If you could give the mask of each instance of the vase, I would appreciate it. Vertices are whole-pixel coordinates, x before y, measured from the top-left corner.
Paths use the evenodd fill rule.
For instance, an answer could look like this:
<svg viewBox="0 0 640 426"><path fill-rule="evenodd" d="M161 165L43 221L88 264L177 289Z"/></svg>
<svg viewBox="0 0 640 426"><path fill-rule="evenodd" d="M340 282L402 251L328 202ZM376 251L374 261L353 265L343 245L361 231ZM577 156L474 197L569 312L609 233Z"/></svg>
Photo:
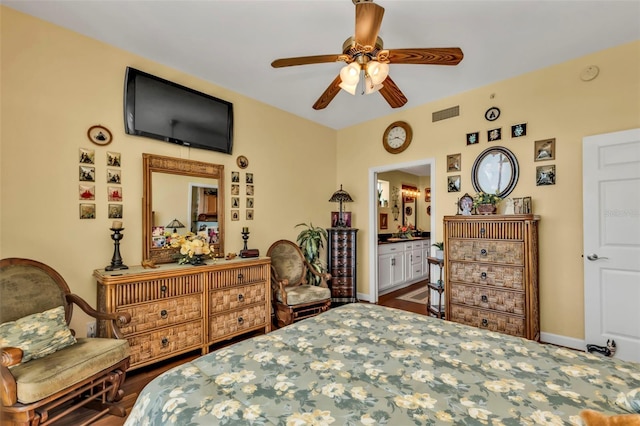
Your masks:
<svg viewBox="0 0 640 426"><path fill-rule="evenodd" d="M495 214L496 208L496 206L492 204L479 204L476 209L478 213L484 215Z"/></svg>

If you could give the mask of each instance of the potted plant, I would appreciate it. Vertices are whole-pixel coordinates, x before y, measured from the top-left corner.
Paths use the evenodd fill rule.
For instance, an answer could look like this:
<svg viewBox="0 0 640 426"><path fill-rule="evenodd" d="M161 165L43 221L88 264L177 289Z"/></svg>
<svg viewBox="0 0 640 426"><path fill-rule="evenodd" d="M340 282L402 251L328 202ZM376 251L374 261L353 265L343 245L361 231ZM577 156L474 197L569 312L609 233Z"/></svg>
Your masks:
<svg viewBox="0 0 640 426"><path fill-rule="evenodd" d="M431 245L435 247L436 247L436 251L435 256L437 259L443 259L444 257L444 242L437 242Z"/></svg>
<svg viewBox="0 0 640 426"><path fill-rule="evenodd" d="M500 202L501 198L496 194L490 194L481 192L476 194L473 201L473 206L479 214L494 214L496 210L496 204Z"/></svg>
<svg viewBox="0 0 640 426"><path fill-rule="evenodd" d="M324 268L320 259L320 252L323 247L328 237L327 232L324 228L319 227L315 227L310 223L309 225L303 223L296 225L296 227L303 226L307 229L302 230L297 237L297 242L306 260L317 273L324 273ZM307 280L310 285L320 285L321 278L309 271L307 274Z"/></svg>

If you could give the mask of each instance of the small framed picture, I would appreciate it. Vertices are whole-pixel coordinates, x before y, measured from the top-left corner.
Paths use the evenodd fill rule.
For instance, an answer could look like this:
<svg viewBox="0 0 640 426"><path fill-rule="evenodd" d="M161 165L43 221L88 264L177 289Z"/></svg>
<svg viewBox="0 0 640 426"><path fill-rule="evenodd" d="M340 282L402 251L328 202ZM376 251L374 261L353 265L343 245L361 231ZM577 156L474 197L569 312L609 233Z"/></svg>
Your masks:
<svg viewBox="0 0 640 426"><path fill-rule="evenodd" d="M473 207L473 198L467 193L465 193L465 195L461 197L458 204L459 204L459 210L462 215L471 215L471 214Z"/></svg>
<svg viewBox="0 0 640 426"><path fill-rule="evenodd" d="M246 185L246 195L249 196L253 196L254 194L254 185Z"/></svg>
<svg viewBox="0 0 640 426"><path fill-rule="evenodd" d="M457 154L447 155L447 172L459 172L461 169L461 154L459 153Z"/></svg>
<svg viewBox="0 0 640 426"><path fill-rule="evenodd" d="M448 192L460 192L461 183L460 182L460 175L455 175L453 176L449 176L447 177L448 181L447 188L448 188Z"/></svg>
<svg viewBox="0 0 640 426"><path fill-rule="evenodd" d="M539 186L551 185L555 185L556 181L556 169L555 165L549 165L545 166L540 166L536 167L536 185Z"/></svg>
<svg viewBox="0 0 640 426"><path fill-rule="evenodd" d="M82 219L95 219L96 215L95 216L96 208L96 204L90 203L81 203L79 207L79 218Z"/></svg>
<svg viewBox="0 0 640 426"><path fill-rule="evenodd" d="M501 140L501 128L494 128L496 129L488 130L487 133L487 140L490 142Z"/></svg>
<svg viewBox="0 0 640 426"><path fill-rule="evenodd" d="M254 198L252 197L247 197L246 200L246 208L254 208Z"/></svg>
<svg viewBox="0 0 640 426"><path fill-rule="evenodd" d="M83 164L95 164L95 150L91 149L80 148L79 153L79 162Z"/></svg>
<svg viewBox="0 0 640 426"><path fill-rule="evenodd" d="M239 210L231 210L231 220L234 221L239 221Z"/></svg>
<svg viewBox="0 0 640 426"><path fill-rule="evenodd" d="M164 236L165 232L165 227L163 226L156 226L152 227L152 237L155 237Z"/></svg>
<svg viewBox="0 0 640 426"><path fill-rule="evenodd" d="M331 214L331 221L332 227L339 227L339 212L333 211ZM343 220L344 222L343 227L351 227L351 212L344 212L343 210Z"/></svg>
<svg viewBox="0 0 640 426"><path fill-rule="evenodd" d="M161 248L165 246L166 244L166 237L164 236L153 236L152 239L152 247L157 248Z"/></svg>
<svg viewBox="0 0 640 426"><path fill-rule="evenodd" d="M121 167L121 154L117 152L107 152L107 166L110 167Z"/></svg>
<svg viewBox="0 0 640 426"><path fill-rule="evenodd" d="M431 202L431 189L430 187L426 187L425 190L425 202Z"/></svg>
<svg viewBox="0 0 640 426"><path fill-rule="evenodd" d="M535 141L534 161L538 161L555 160L555 138L550 139Z"/></svg>
<svg viewBox="0 0 640 426"><path fill-rule="evenodd" d="M246 183L249 184L253 184L254 182L253 173L246 173Z"/></svg>
<svg viewBox="0 0 640 426"><path fill-rule="evenodd" d="M244 169L248 167L249 163L249 162L246 156L242 155L241 155L237 157L236 161L237 165L240 169Z"/></svg>
<svg viewBox="0 0 640 426"><path fill-rule="evenodd" d="M232 171L231 174L231 182L234 183L239 183L240 181L240 173L236 171Z"/></svg>
<svg viewBox="0 0 640 426"><path fill-rule="evenodd" d="M121 218L123 217L123 205L121 204L108 204L108 218L112 219Z"/></svg>
<svg viewBox="0 0 640 426"><path fill-rule="evenodd" d="M108 201L123 201L122 196L122 188L120 187L113 187L109 186L107 189L108 195Z"/></svg>
<svg viewBox="0 0 640 426"><path fill-rule="evenodd" d="M232 184L231 187L231 195L239 195L240 189L240 185L238 184Z"/></svg>
<svg viewBox="0 0 640 426"><path fill-rule="evenodd" d="M240 198L238 197L232 197L231 200L231 207L235 209L239 208L240 206Z"/></svg>
<svg viewBox="0 0 640 426"><path fill-rule="evenodd" d="M246 212L246 220L253 220L254 218L254 210L252 209L248 209Z"/></svg>
<svg viewBox="0 0 640 426"><path fill-rule="evenodd" d="M526 136L527 132L527 123L522 123L511 126L511 137L514 138L525 136Z"/></svg>
<svg viewBox="0 0 640 426"><path fill-rule="evenodd" d="M82 181L91 182L95 182L95 167L85 166L80 166L79 169L79 180Z"/></svg>
<svg viewBox="0 0 640 426"><path fill-rule="evenodd" d="M82 200L95 200L95 185L86 185L80 184L79 187L79 199Z"/></svg>
<svg viewBox="0 0 640 426"><path fill-rule="evenodd" d="M380 225L380 229L388 229L388 214L386 213L380 213L379 218Z"/></svg>
<svg viewBox="0 0 640 426"><path fill-rule="evenodd" d="M524 197L522 200L522 213L525 214L531 214L532 212L532 198L530 197Z"/></svg>
<svg viewBox="0 0 640 426"><path fill-rule="evenodd" d="M114 183L118 184L122 183L121 180L121 170L117 169L107 169L107 183Z"/></svg>
<svg viewBox="0 0 640 426"><path fill-rule="evenodd" d="M87 136L92 143L102 146L107 145L112 142L112 135L110 131L106 127L99 125L94 125L89 128L87 132Z"/></svg>
<svg viewBox="0 0 640 426"><path fill-rule="evenodd" d="M466 144L469 145L475 144L479 143L479 132L475 132L471 133L467 133L466 136Z"/></svg>
<svg viewBox="0 0 640 426"><path fill-rule="evenodd" d="M514 214L522 214L523 212L523 199L521 198L513 198L513 204Z"/></svg>

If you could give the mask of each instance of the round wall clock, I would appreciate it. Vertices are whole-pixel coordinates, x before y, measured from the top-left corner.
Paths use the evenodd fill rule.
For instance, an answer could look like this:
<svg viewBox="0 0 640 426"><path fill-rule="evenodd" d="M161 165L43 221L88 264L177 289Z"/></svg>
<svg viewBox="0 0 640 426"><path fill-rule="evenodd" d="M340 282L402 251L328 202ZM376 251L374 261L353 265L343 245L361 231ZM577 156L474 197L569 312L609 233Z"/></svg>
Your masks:
<svg viewBox="0 0 640 426"><path fill-rule="evenodd" d="M96 144L101 146L108 145L112 140L112 135L110 131L105 127L100 125L96 125L89 128L87 132L87 135L90 141Z"/></svg>
<svg viewBox="0 0 640 426"><path fill-rule="evenodd" d="M382 140L384 148L390 153L395 154L402 152L410 145L412 138L412 130L410 125L403 121L396 121L388 126L384 133Z"/></svg>
<svg viewBox="0 0 640 426"><path fill-rule="evenodd" d="M485 113L485 119L489 121L494 121L498 119L500 115L500 109L496 107L490 107Z"/></svg>

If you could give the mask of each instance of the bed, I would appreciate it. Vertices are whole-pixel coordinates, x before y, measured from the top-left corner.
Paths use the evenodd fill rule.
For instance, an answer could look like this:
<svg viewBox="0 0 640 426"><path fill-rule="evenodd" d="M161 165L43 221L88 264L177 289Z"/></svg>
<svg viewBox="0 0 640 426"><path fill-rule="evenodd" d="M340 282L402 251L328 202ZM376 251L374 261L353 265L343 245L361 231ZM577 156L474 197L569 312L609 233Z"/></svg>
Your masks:
<svg viewBox="0 0 640 426"><path fill-rule="evenodd" d="M203 425L222 424L289 425L361 425L386 424L396 426L419 424L580 424L579 411L588 408L610 414L640 411L640 365L557 347L377 305L357 303L331 309L325 313L264 335L246 340L203 356L163 373L147 385L140 394L125 425Z"/></svg>

